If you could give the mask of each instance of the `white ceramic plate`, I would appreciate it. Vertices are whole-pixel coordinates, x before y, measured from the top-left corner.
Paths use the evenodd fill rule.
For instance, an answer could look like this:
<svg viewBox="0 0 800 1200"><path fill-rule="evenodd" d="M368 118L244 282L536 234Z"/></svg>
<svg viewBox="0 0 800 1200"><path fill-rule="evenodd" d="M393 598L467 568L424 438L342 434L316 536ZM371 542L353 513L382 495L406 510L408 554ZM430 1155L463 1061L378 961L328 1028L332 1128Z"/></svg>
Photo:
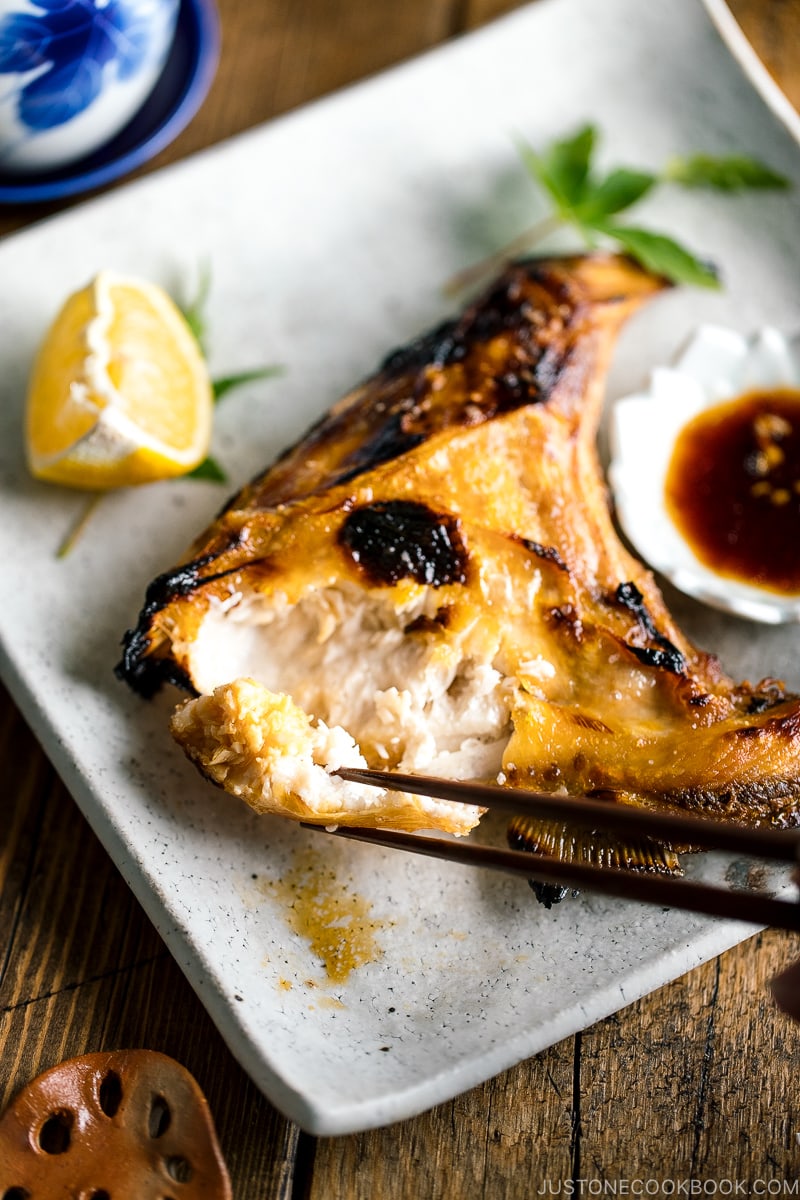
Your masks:
<svg viewBox="0 0 800 1200"><path fill-rule="evenodd" d="M260 819L201 780L169 740L165 723L174 695L145 704L112 676L122 632L135 618L148 580L172 563L225 499L219 487L191 482L155 486L104 500L74 554L57 562L53 551L82 498L28 479L22 460L22 403L33 348L62 298L102 266L136 272L171 286L208 257L212 264L213 367L220 373L269 361L285 364L285 377L231 397L219 412L216 451L237 485L252 475L389 350L447 314L440 286L454 271L502 244L536 216L536 201L511 145L517 130L538 145L592 117L604 129L608 159L658 167L674 152L753 150L800 178L793 144L752 94L695 0L543 0L509 19L388 74L0 243L0 553L4 584L0 620L4 674L63 777L241 1062L275 1104L309 1130L329 1135L389 1123L442 1101L616 1009L741 939L746 927L584 896L547 913L522 883L347 843L330 842L277 819ZM632 391L703 320L743 329L793 323L800 295L794 196L716 198L663 190L639 218L666 225L724 267L727 292L675 291L639 317L621 341L610 384L613 396ZM691 632L745 678L779 671L800 686L796 637L781 630L758 630L686 603L679 612ZM366 960L338 984L329 978L306 937L288 921L292 883L308 898L307 868L315 866L322 899L357 897L353 936ZM709 877L723 869L708 857L695 865Z"/></svg>

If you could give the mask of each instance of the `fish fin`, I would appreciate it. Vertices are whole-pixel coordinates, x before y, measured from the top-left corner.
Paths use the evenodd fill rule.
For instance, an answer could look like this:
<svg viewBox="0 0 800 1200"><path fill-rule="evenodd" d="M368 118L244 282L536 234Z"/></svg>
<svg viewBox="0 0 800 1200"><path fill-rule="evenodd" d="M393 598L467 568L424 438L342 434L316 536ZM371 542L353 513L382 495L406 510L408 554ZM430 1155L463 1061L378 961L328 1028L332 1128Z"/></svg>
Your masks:
<svg viewBox="0 0 800 1200"><path fill-rule="evenodd" d="M528 816L517 816L510 822L507 835L510 847L568 864L577 864L612 869L680 876L683 871L678 855L670 845L647 837L624 839L592 828ZM547 909L570 894L577 895L577 891L566 886L538 880L532 877L529 882L538 899Z"/></svg>

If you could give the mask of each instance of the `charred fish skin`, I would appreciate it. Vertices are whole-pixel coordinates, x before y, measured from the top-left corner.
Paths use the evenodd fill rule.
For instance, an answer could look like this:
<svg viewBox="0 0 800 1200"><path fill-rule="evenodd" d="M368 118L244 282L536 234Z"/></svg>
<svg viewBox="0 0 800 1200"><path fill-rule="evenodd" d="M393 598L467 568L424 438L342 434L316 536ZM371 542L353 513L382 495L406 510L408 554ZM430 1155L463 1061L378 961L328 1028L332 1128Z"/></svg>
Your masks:
<svg viewBox="0 0 800 1200"><path fill-rule="evenodd" d="M143 696L151 697L163 682L194 690L184 671L170 662L156 629L160 612L247 564L256 552L246 514L262 514L338 488L409 454L431 439L451 431L468 430L528 405L580 405L585 354L581 339L605 324L614 332L640 303L661 289L664 282L636 269L625 259L581 257L551 260L534 259L515 264L460 316L387 356L379 371L320 418L302 438L226 504L215 523L196 540L188 561L160 575L151 585L136 626L123 636L123 654L115 674ZM598 414L582 406L583 429L594 419L586 440L592 440ZM558 556L555 547L542 547L541 553ZM609 317L597 322L605 308Z"/></svg>
<svg viewBox="0 0 800 1200"><path fill-rule="evenodd" d="M137 627L127 635L119 676L144 694L173 681L196 692L173 731L205 774L260 808L270 805L270 785L235 748L259 740L236 736L254 704L263 715L278 711L297 737L320 755L331 728L346 729L369 765L505 780L519 785L574 794L608 792L619 801L645 807L693 808L726 819L787 825L800 823L800 703L777 682L735 685L714 657L693 645L674 622L650 573L626 551L614 528L596 446L606 370L619 327L665 284L623 256L593 255L515 263L461 315L388 357L376 375L344 398L270 468L240 491L192 546L187 561L152 585ZM231 681L244 676L295 705L255 704L253 689L229 690ZM320 723L300 735L304 712ZM210 729L214 713L226 713L222 727ZM192 709L220 689L215 704Z"/></svg>
<svg viewBox="0 0 800 1200"><path fill-rule="evenodd" d="M585 360L584 338L606 326L616 331L641 302L663 288L664 282L632 267L625 259L581 257L556 260L533 259L513 265L457 318L387 356L378 373L337 404L303 438L231 502L237 510L297 502L306 496L346 483L414 451L437 434L474 427L527 406L554 402L581 407L582 364Z"/></svg>

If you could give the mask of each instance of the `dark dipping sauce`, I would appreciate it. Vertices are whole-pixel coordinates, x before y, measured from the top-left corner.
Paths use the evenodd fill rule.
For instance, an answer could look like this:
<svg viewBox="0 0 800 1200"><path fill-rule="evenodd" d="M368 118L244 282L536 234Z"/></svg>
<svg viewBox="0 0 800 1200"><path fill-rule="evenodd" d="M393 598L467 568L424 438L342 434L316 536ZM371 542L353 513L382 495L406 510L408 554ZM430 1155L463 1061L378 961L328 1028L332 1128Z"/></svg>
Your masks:
<svg viewBox="0 0 800 1200"><path fill-rule="evenodd" d="M777 389L750 393L703 411L680 431L667 472L665 499L668 513L701 562L718 573L780 594L800 593L800 389Z"/></svg>

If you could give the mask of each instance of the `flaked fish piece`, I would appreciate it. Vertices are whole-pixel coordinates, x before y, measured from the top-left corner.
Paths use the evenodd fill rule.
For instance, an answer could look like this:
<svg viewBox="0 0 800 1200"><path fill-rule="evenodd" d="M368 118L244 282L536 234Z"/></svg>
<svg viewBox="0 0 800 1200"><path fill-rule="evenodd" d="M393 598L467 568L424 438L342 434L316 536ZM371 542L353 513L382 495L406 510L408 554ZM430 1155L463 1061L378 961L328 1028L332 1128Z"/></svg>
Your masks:
<svg viewBox="0 0 800 1200"><path fill-rule="evenodd" d="M138 626L127 634L119 674L145 696L169 681L195 694L174 714L172 732L203 773L257 808L327 824L344 822L467 832L480 815L475 808L353 788L330 774L347 757L370 766L501 781L542 790L602 794L624 803L689 810L723 819L788 826L800 822L800 702L775 681L738 685L676 626L649 571L628 553L615 531L595 445L606 373L616 334L626 318L665 285L627 258L602 254L515 263L466 312L389 357L375 376L346 396L266 472L243 489L193 545L185 561L150 585ZM295 739L286 754L281 740L290 728Z"/></svg>

